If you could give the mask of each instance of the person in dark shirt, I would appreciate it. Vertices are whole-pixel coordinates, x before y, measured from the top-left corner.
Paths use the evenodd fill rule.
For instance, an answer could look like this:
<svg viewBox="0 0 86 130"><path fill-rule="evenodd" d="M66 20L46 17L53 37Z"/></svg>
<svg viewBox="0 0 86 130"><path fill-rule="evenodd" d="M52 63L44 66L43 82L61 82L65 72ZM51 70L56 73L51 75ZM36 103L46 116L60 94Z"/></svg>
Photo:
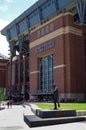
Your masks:
<svg viewBox="0 0 86 130"><path fill-rule="evenodd" d="M7 103L7 107L9 110L9 100Z"/></svg>
<svg viewBox="0 0 86 130"><path fill-rule="evenodd" d="M58 90L57 86L54 84L54 89L53 93L54 99L54 109L57 109L57 104L58 102L58 107L60 107L59 99Z"/></svg>

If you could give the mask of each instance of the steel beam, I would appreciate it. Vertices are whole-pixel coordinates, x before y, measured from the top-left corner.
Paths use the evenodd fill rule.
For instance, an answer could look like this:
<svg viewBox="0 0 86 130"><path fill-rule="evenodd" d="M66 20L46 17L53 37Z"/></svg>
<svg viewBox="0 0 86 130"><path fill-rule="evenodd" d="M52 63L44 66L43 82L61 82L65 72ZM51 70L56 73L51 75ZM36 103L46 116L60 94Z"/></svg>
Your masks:
<svg viewBox="0 0 86 130"><path fill-rule="evenodd" d="M41 9L38 5L38 1L36 5L37 5L37 10L39 14L40 21L41 25L42 23L43 18Z"/></svg>
<svg viewBox="0 0 86 130"><path fill-rule="evenodd" d="M55 6L57 13L59 8L58 4L58 0L54 0L54 1Z"/></svg>
<svg viewBox="0 0 86 130"><path fill-rule="evenodd" d="M26 17L26 22L28 30L28 36L30 40L30 18L28 17Z"/></svg>
<svg viewBox="0 0 86 130"><path fill-rule="evenodd" d="M77 11L79 16L79 21L81 24L85 23L85 12L86 4L86 0L76 0Z"/></svg>

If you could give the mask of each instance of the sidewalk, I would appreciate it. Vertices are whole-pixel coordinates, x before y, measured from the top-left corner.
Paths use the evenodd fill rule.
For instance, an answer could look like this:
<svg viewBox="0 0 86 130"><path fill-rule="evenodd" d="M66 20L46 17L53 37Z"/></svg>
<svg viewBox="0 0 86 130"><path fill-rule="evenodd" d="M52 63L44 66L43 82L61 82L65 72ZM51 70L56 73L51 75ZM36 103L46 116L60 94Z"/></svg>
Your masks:
<svg viewBox="0 0 86 130"><path fill-rule="evenodd" d="M12 109L7 109L7 106L5 106L5 109L0 111L0 130L21 130L19 129L23 130L27 130L28 128L28 126L24 123L23 118L24 108L21 106L14 105L13 107L12 105Z"/></svg>
<svg viewBox="0 0 86 130"><path fill-rule="evenodd" d="M26 130L33 129L38 130L42 129L40 130L45 130L46 127L46 130L53 130L51 129L58 130L72 130L74 129L79 130L86 130L86 122L71 123L58 125L54 125L50 126L42 127L29 128L29 126L26 126L28 125L24 122L23 117L24 113L26 115L33 115L33 114L30 107L26 105L24 107L21 105L14 105L13 104L12 109L7 109L7 107L6 105L4 110L0 110L0 130Z"/></svg>

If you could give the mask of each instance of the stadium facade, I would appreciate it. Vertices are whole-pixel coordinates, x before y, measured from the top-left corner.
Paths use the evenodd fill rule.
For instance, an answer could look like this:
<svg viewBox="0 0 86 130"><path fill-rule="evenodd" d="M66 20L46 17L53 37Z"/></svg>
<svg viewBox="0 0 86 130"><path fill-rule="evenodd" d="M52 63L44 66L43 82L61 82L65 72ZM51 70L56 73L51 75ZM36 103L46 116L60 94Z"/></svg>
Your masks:
<svg viewBox="0 0 86 130"><path fill-rule="evenodd" d="M86 98L86 61L86 24L85 26L86 18L86 0L38 0L36 3L24 12L7 26L1 31L2 35L5 35L9 44L10 50L10 61L8 65L7 64L8 70L8 74L7 91L10 91L10 95L22 95L27 98L29 93L29 97L41 97L51 95L53 88L54 82L58 87L59 91L61 100L69 100L84 101Z"/></svg>

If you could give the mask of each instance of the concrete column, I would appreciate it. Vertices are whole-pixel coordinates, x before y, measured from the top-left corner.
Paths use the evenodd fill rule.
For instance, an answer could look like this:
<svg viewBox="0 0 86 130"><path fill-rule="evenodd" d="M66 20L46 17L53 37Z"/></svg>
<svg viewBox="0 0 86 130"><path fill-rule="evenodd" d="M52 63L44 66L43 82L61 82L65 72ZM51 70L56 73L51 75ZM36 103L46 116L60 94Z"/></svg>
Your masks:
<svg viewBox="0 0 86 130"><path fill-rule="evenodd" d="M10 58L10 77L9 75L10 79L9 77L10 81L10 96L12 93L11 89L12 91L12 55Z"/></svg>
<svg viewBox="0 0 86 130"><path fill-rule="evenodd" d="M18 64L19 62L18 67L18 82L19 92L18 92L20 96L21 90L21 81L20 77L21 73L20 66L21 66L22 54L23 53L19 52L19 60Z"/></svg>

